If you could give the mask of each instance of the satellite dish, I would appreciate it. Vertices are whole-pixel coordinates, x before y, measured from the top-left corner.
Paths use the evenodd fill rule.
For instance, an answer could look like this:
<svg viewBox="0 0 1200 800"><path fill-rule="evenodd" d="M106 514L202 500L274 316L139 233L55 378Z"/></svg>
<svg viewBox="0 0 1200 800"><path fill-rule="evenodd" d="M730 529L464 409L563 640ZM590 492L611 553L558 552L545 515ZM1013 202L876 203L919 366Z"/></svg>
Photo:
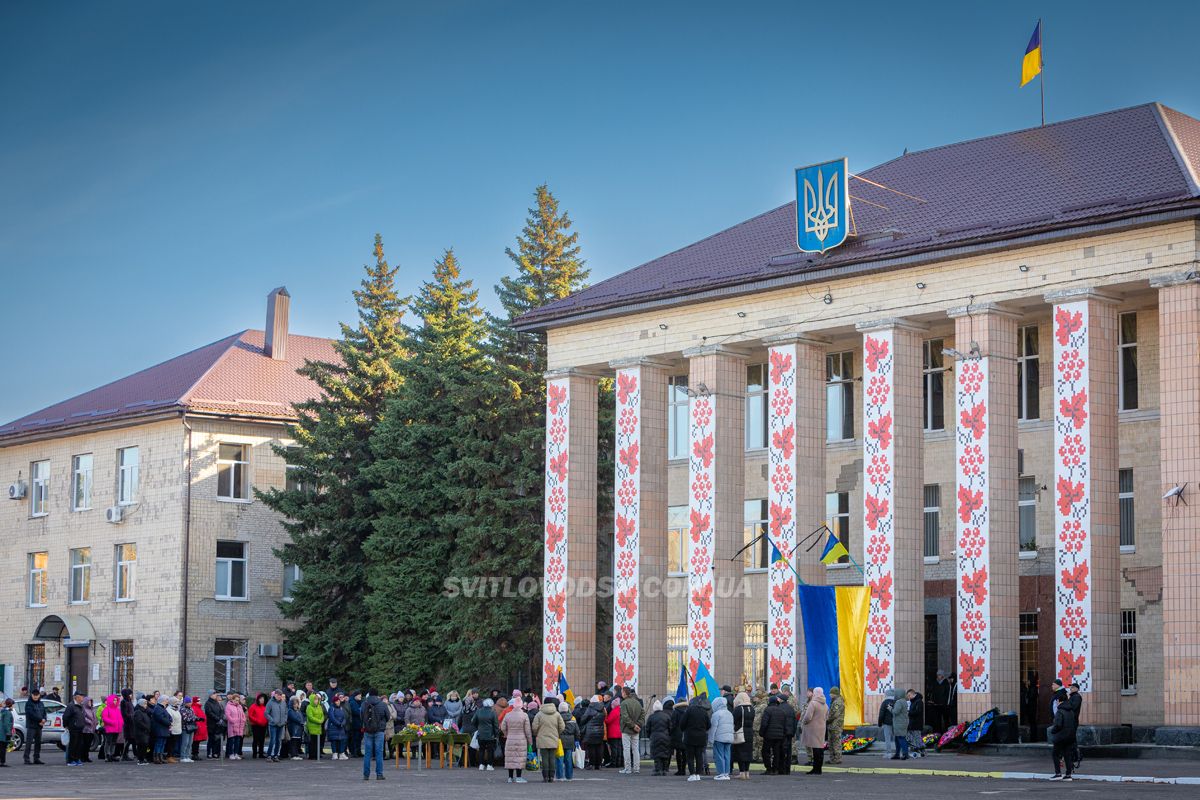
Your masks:
<svg viewBox="0 0 1200 800"><path fill-rule="evenodd" d="M1184 492L1188 484L1184 483L1183 485L1177 485L1166 492L1163 496L1163 500L1174 500L1176 505L1182 501L1186 506L1186 500L1184 500Z"/></svg>

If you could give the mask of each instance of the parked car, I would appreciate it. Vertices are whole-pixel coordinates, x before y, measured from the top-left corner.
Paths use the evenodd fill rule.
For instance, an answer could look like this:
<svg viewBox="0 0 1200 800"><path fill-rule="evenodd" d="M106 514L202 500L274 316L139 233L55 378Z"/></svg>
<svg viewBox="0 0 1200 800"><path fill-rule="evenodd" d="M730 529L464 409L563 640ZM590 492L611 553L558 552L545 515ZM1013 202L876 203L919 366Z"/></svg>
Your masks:
<svg viewBox="0 0 1200 800"><path fill-rule="evenodd" d="M65 731L62 720L65 707L64 703L48 700L43 700L47 713L47 724L41 729L41 740L43 744L52 743L57 744L60 748L64 748L64 737ZM26 733L24 712L26 699L19 699L14 702L13 708L15 720L13 740L10 744L12 750L23 750L24 746Z"/></svg>

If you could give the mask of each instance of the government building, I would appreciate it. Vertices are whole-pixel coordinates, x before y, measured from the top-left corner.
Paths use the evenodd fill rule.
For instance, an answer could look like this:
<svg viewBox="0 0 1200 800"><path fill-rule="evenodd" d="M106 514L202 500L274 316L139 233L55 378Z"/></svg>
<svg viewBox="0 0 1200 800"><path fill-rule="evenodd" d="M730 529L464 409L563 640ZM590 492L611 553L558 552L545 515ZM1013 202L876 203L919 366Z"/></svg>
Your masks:
<svg viewBox="0 0 1200 800"><path fill-rule="evenodd" d="M795 584L867 584L871 593L863 669L868 723L889 688L927 689L939 668L954 678L960 720L994 707L1016 712L1023 682L1036 671L1044 710L1054 676L1082 686L1084 725L1200 727L1200 121L1155 103L919 151L847 176L851 232L843 245L820 253L797 250L798 209L790 202L530 313L519 324L548 336L544 672L586 686L595 675L637 685L642 695L673 693L681 664L707 667L719 683L807 685L804 635ZM614 529L613 664L597 664L595 600L577 597L570 586L596 577L598 380L614 379L615 455ZM851 555L824 565L809 535L825 523Z"/></svg>
<svg viewBox="0 0 1200 800"><path fill-rule="evenodd" d="M22 686L59 687L98 696L129 687L144 691L244 691L273 683L280 660L283 618L278 607L300 574L274 555L289 539L276 514L255 498L255 491L288 484L287 466L273 448L287 445L294 404L318 396L317 386L295 372L307 360L336 360L330 340L288 334L289 295L282 287L269 294L266 329L241 332L14 421L0 426L0 507L0 561L5 569L0 591L6 635L0 641L7 691L16 695Z"/></svg>

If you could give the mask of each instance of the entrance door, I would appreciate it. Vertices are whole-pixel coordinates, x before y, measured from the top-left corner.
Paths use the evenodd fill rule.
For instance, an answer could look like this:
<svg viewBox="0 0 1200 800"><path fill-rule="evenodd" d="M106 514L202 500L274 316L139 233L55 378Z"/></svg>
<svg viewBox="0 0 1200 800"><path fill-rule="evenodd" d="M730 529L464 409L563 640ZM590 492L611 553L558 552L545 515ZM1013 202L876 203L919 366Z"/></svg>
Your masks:
<svg viewBox="0 0 1200 800"><path fill-rule="evenodd" d="M88 695L89 652L87 647L67 647L69 680L71 687L71 695L77 692Z"/></svg>
<svg viewBox="0 0 1200 800"><path fill-rule="evenodd" d="M936 674L938 667L939 656L938 615L925 615L924 656L925 685L923 689L927 697L936 679Z"/></svg>

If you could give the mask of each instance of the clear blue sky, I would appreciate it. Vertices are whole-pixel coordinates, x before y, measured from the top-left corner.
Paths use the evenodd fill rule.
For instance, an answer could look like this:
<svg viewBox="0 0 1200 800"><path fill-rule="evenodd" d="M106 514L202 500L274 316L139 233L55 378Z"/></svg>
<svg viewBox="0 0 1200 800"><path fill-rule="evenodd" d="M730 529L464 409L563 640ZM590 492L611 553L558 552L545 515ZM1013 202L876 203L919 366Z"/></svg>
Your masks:
<svg viewBox="0 0 1200 800"><path fill-rule="evenodd" d="M535 185L546 180L575 220L594 281L623 270L792 199L791 167L845 154L857 170L916 149L1038 124L1038 88L1017 89L1021 55L1037 18L1044 15L1048 116L1052 121L1155 100L1200 116L1195 43L1200 3L1030 2L753 2L301 2L0 2L0 422L25 413L263 321L266 292L285 283L293 295L292 330L334 336L337 322L354 317L350 297L378 230L408 292L424 279L441 250L452 245L488 307L496 305L491 288L510 265L502 252L519 229Z"/></svg>

